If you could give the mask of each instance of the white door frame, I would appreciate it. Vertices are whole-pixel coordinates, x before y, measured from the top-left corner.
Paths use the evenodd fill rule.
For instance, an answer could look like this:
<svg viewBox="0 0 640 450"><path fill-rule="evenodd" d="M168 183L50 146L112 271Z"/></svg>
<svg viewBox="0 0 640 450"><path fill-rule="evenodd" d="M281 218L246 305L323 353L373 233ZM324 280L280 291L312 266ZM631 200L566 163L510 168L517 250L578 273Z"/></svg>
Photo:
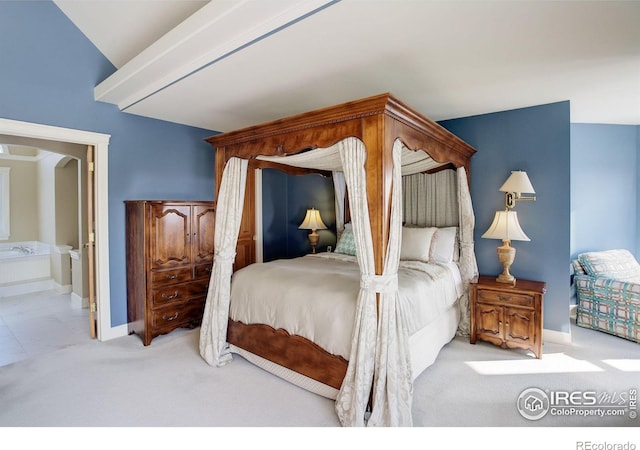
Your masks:
<svg viewBox="0 0 640 450"><path fill-rule="evenodd" d="M95 226L95 260L97 323L97 339L102 341L122 336L127 334L127 325L111 328L109 269L109 260L108 199L108 146L110 135L13 120L0 118L0 134L95 146L95 176L94 209L96 221Z"/></svg>

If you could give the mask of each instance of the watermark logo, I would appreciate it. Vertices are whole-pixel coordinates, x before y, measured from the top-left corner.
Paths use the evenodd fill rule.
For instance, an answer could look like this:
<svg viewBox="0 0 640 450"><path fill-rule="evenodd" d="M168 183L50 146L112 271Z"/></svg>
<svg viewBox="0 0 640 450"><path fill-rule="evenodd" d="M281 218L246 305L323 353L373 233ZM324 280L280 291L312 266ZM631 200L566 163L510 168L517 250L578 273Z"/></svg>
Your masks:
<svg viewBox="0 0 640 450"><path fill-rule="evenodd" d="M517 402L517 406L518 410L523 417L529 420L538 420L545 416L548 412L550 407L550 401L548 395L542 390L538 388L528 388L519 395Z"/></svg>
<svg viewBox="0 0 640 450"><path fill-rule="evenodd" d="M634 388L623 391L601 392L590 390L563 391L559 390L553 391L532 387L524 390L517 398L517 408L519 412L525 419L534 421L539 420L547 415L560 416L595 416L599 417L612 416L621 416L636 419L638 415L638 390Z"/></svg>

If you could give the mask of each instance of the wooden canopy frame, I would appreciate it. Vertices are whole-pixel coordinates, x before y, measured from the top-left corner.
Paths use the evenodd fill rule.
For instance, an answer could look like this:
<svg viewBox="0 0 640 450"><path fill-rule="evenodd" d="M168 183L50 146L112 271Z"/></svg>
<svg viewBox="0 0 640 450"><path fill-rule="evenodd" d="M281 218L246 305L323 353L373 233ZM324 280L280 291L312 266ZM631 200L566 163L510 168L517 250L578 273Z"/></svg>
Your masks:
<svg viewBox="0 0 640 450"><path fill-rule="evenodd" d="M216 150L216 199L219 191L223 172L228 160L233 157L249 160L244 207L236 251L235 270L255 262L255 169L274 167L289 173L301 174L318 172L307 169L301 169L255 159L259 156L286 156L317 148L329 147L348 137L355 137L363 141L367 151L366 170L367 195L376 274L382 275L388 242L391 210L392 171L393 167L392 152L394 141L399 138L410 150L426 152L434 160L448 167L464 167L470 182L470 161L476 150L446 129L414 110L390 94L386 93L321 109L250 127L213 136L206 139ZM265 325L246 325L229 319L228 342L250 352L330 386L339 389L345 374L348 362L342 358L328 353L313 343L299 336L290 336L285 330L277 330Z"/></svg>
<svg viewBox="0 0 640 450"><path fill-rule="evenodd" d="M255 261L255 251L246 247L252 245L255 228L254 170L258 168L275 167L273 163L257 160L256 156L287 156L311 149L328 147L348 137L356 137L363 141L367 150L366 172L367 176L368 202L374 248L376 273L381 274L386 254L389 226L393 143L399 137L408 149L427 152L436 162L450 163L455 167L464 167L470 181L470 161L476 150L468 144L441 126L417 112L390 94L386 93L317 110L266 123L213 136L206 139L216 150L216 199L219 190L223 171L227 161L233 157L250 160L243 216L237 251L236 270ZM315 172L311 170L280 166L282 170L301 174Z"/></svg>

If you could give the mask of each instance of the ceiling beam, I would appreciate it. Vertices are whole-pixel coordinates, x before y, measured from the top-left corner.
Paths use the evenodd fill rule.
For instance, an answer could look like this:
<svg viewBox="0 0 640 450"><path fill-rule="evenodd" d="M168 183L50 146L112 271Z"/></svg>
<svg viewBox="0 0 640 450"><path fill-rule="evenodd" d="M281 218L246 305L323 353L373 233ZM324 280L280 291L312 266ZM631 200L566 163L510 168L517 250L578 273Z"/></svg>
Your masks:
<svg viewBox="0 0 640 450"><path fill-rule="evenodd" d="M295 0L275 2L265 2L261 0L232 1L228 0L212 0L131 60L94 88L94 100L115 104L123 110L192 74L236 52L337 2L336 0Z"/></svg>

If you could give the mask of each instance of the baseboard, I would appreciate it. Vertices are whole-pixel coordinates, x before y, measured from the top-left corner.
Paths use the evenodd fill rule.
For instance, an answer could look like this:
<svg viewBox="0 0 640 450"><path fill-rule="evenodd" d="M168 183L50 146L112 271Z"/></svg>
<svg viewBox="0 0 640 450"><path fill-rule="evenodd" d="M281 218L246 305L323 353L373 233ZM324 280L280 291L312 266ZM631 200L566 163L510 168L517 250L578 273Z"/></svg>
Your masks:
<svg viewBox="0 0 640 450"><path fill-rule="evenodd" d="M572 342L571 333L560 332L560 331L544 329L543 332L543 342L555 343L560 344L571 344Z"/></svg>
<svg viewBox="0 0 640 450"><path fill-rule="evenodd" d="M59 294L64 294L71 293L72 291L72 285L61 285L56 282L55 285L55 291Z"/></svg>
<svg viewBox="0 0 640 450"><path fill-rule="evenodd" d="M73 307L78 308L87 308L89 304L89 300L88 297L83 298L74 292L72 292L71 295L71 302Z"/></svg>
<svg viewBox="0 0 640 450"><path fill-rule="evenodd" d="M31 294L55 289L56 285L53 279L46 279L42 280L38 280L26 282L21 282L17 284L13 284L0 286L0 297L8 297L20 295Z"/></svg>

